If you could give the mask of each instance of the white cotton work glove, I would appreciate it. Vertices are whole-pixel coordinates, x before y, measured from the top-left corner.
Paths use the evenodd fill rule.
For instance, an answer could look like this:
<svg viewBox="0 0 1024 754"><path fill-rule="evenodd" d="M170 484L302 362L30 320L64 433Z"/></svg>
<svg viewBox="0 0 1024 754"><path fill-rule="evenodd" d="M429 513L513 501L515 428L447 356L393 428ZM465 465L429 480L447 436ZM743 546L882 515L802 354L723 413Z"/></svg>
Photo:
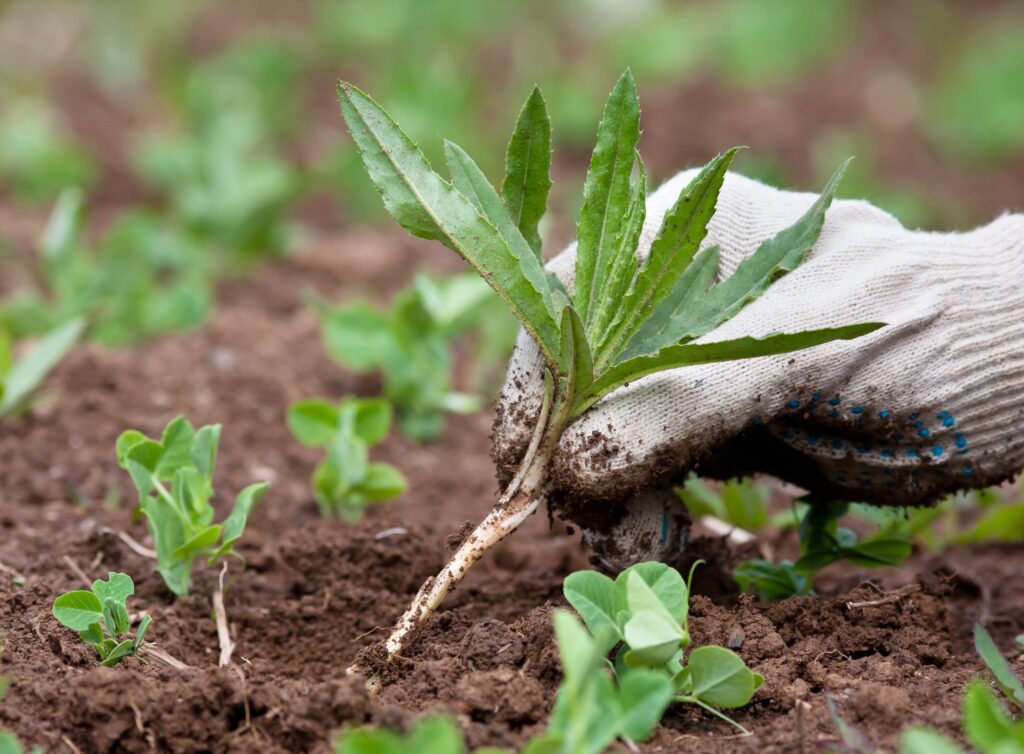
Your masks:
<svg viewBox="0 0 1024 754"><path fill-rule="evenodd" d="M678 502L666 490L690 471L721 478L763 470L826 496L896 505L926 504L955 489L996 484L1024 467L1024 306L1024 215L1007 215L966 234L909 231L890 215L864 201L836 200L828 210L821 236L800 267L779 280L736 316L696 342L884 321L888 326L853 341L838 341L789 354L682 368L650 375L608 395L566 429L552 464L553 500L562 513L582 526L591 544L662 552L686 539L674 516ZM721 246L720 279L728 275L764 241L795 222L817 198L817 194L782 191L730 172L726 177L704 246ZM494 456L502 475L514 469L530 436L541 400L543 365L534 342L521 333L500 398L494 433ZM650 195L639 251L645 257L665 213L697 171L683 171ZM574 243L547 266L571 289L575 251Z"/></svg>

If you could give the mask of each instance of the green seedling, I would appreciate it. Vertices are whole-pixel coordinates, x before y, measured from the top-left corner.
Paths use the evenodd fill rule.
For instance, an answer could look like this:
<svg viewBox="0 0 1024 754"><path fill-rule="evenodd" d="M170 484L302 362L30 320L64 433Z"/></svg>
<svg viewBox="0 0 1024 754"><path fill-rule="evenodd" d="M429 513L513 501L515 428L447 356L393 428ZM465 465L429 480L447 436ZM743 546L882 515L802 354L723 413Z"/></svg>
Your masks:
<svg viewBox="0 0 1024 754"><path fill-rule="evenodd" d="M837 561L844 560L862 567L873 568L898 565L912 553L912 546L908 538L886 529L861 541L852 530L838 526L838 520L850 509L850 504L842 501L816 501L808 495L800 501L808 505L799 525L801 557L794 563L786 560L776 564L760 559L744 561L737 566L733 576L743 591L754 592L764 601L813 593L813 579L819 571Z"/></svg>
<svg viewBox="0 0 1024 754"><path fill-rule="evenodd" d="M769 524L768 504L770 497L770 491L766 485L756 483L752 478L731 479L725 482L716 490L695 476L691 475L682 486L675 489L692 517L710 516L750 532L755 531Z"/></svg>
<svg viewBox="0 0 1024 754"><path fill-rule="evenodd" d="M1024 720L1020 717L1024 709L1024 684L997 647L989 633L980 625L976 625L974 631L975 649L989 670L1001 695L997 695L988 683L980 679L973 680L965 690L963 702L963 733L973 750L981 754L1024 754ZM960 746L933 728L916 726L905 730L901 738L900 754L967 754ZM863 733L854 728L840 718L833 702L829 699L829 707L841 738L838 742L823 742L824 750L840 754L876 754L877 750ZM1006 703L1013 709L1013 715L1007 712Z"/></svg>
<svg viewBox="0 0 1024 754"><path fill-rule="evenodd" d="M205 558L211 566L224 556L234 554L234 547L242 536L250 512L269 487L269 483L255 483L244 488L237 496L231 513L219 524L214 524L213 479L221 425L205 426L196 431L188 420L179 416L164 428L161 439L153 439L136 430L126 430L117 439L116 450L119 465L129 473L139 495L139 511L144 516L157 553L157 568L169 589L178 596L187 595L191 584L191 573L197 558Z"/></svg>
<svg viewBox="0 0 1024 754"><path fill-rule="evenodd" d="M0 419L11 417L30 408L37 394L37 389L49 373L67 354L78 340L84 329L84 322L80 319L74 319L56 327L44 335L20 357L16 357L16 349L5 329L0 326Z"/></svg>
<svg viewBox="0 0 1024 754"><path fill-rule="evenodd" d="M406 736L382 728L355 728L344 731L337 737L334 746L335 754L410 754L417 751L426 754L467 754L467 748L460 730L451 717L437 715L420 719ZM475 750L474 754L509 754L507 750L487 747Z"/></svg>
<svg viewBox="0 0 1024 754"><path fill-rule="evenodd" d="M688 626L688 606L690 586L675 569L659 562L646 562L627 568L614 580L595 571L575 572L564 581L564 594L595 637L603 637L603 654L614 651L614 668L617 675L628 674L638 668L645 668L670 681L673 701L695 704L746 732L738 723L716 709L745 706L763 681L762 677L749 669L740 657L730 650L719 646L703 646L689 651L691 638Z"/></svg>
<svg viewBox="0 0 1024 754"><path fill-rule="evenodd" d="M296 233L286 217L305 186L299 170L285 160L275 141L275 131L286 130L294 120L298 72L295 58L285 47L267 41L240 45L190 72L182 88L183 129L175 133L148 134L135 145L134 164L142 178L166 194L172 212L201 240L208 242L229 267L242 266L256 259L285 252Z"/></svg>
<svg viewBox="0 0 1024 754"><path fill-rule="evenodd" d="M137 655L152 620L148 615L142 619L135 633L131 636L131 623L126 606L127 599L134 594L134 583L127 574L110 572L107 580L94 580L90 591L79 590L66 593L56 598L52 610L54 617L64 626L78 632L82 640L96 650L103 666L114 666L124 658Z"/></svg>
<svg viewBox="0 0 1024 754"><path fill-rule="evenodd" d="M54 113L38 100L7 101L0 109L0 181L9 185L17 198L30 203L45 203L53 200L62 190L72 187L87 188L94 180L97 172L95 162L84 149L67 138L60 128Z"/></svg>
<svg viewBox="0 0 1024 754"><path fill-rule="evenodd" d="M84 236L83 194L71 189L60 196L39 243L39 267L30 274L42 285L13 294L0 308L0 322L18 336L36 335L73 317L85 317L89 322L89 338L110 346L122 345L169 331L187 329L202 323L212 306L212 270L202 247L176 226L142 210L123 214L94 248L87 245Z"/></svg>
<svg viewBox="0 0 1024 754"><path fill-rule="evenodd" d="M307 446L325 448L327 457L315 468L312 480L314 494L324 517L337 513L350 522L358 521L370 503L381 502L402 494L408 485L404 477L395 467L388 464L369 461L369 449L383 440L389 434L392 418L392 407L385 399L361 399L347 396L337 406L323 399L311 399L298 402L290 407L287 418L288 425L297 440Z"/></svg>
<svg viewBox="0 0 1024 754"><path fill-rule="evenodd" d="M533 437L513 479L491 513L465 541L439 575L427 582L387 642L389 656L394 657L481 555L514 530L538 507L548 488L548 464L565 428L601 399L625 384L666 369L788 352L839 339L855 338L878 329L877 323L698 344L692 342L731 318L779 277L797 266L817 239L843 170L839 169L817 202L791 227L769 239L727 279L716 283L718 249L700 249L726 172L737 150L733 148L713 159L685 189L667 213L647 259L641 262L636 255L646 209L646 175L635 148L639 137L639 103L631 74L622 75L608 99L587 177L579 223L574 289L570 293L542 267L538 228L550 190L551 132L543 96L535 89L523 109L509 145L501 191L496 191L466 152L449 141L445 150L452 181L442 178L389 115L367 95L347 82L338 86L342 114L390 215L411 234L443 242L466 260L499 295L534 340L543 356L547 387Z"/></svg>
<svg viewBox="0 0 1024 754"><path fill-rule="evenodd" d="M384 376L384 395L397 409L400 429L410 438L422 441L436 437L443 429L445 412L468 413L482 410L483 402L479 396L452 391L453 345L469 329L476 329L492 360L508 356L515 338L515 330L499 299L482 279L472 273L438 280L419 273L410 287L398 294L389 309L383 310L367 302L355 301L336 308L319 306L324 338L329 354L346 367L362 372L379 370Z"/></svg>

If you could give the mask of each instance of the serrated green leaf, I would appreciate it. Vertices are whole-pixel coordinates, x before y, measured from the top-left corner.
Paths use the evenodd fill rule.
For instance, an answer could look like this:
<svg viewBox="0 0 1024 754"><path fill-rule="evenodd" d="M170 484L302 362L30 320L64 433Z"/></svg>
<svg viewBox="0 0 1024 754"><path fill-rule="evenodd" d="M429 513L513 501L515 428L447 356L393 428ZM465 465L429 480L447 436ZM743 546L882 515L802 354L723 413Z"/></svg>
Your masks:
<svg viewBox="0 0 1024 754"><path fill-rule="evenodd" d="M90 591L79 590L60 595L55 599L52 609L53 616L63 625L75 631L85 631L93 624L98 623L103 617L103 605L99 598Z"/></svg>
<svg viewBox="0 0 1024 754"><path fill-rule="evenodd" d="M693 650L688 657L686 666L692 679L691 696L713 707L732 708L744 706L749 702L757 688L762 684L763 678L749 669L740 657L730 650L717 646L705 646Z"/></svg>
<svg viewBox="0 0 1024 754"><path fill-rule="evenodd" d="M642 742L648 738L672 699L673 687L671 680L663 673L646 669L635 669L627 672L619 680L620 718L618 722L619 734L637 742Z"/></svg>
<svg viewBox="0 0 1024 754"><path fill-rule="evenodd" d="M539 88L535 87L518 116L515 127L506 152L506 169L502 187L502 198L510 216L536 255L541 259L541 242L538 226L546 211L547 199L552 183L550 176L551 152L551 126L544 100Z"/></svg>
<svg viewBox="0 0 1024 754"><path fill-rule="evenodd" d="M715 329L764 292L772 282L797 267L819 238L827 210L831 204L840 181L850 161L846 160L829 180L818 199L797 222L761 244L752 256L740 263L732 276L712 287L706 294L695 301L675 322L673 336L677 339L694 339Z"/></svg>
<svg viewBox="0 0 1024 754"><path fill-rule="evenodd" d="M569 575L563 582L563 593L566 599L579 614L593 635L603 630L608 632L617 641L621 639L621 629L618 623L618 616L626 607L625 601L615 583L608 577L595 571L578 571Z"/></svg>
<svg viewBox="0 0 1024 754"><path fill-rule="evenodd" d="M1006 697L1019 707L1024 708L1024 684L999 650L991 636L981 624L976 624L974 628L974 642L976 650L995 678L998 685Z"/></svg>
<svg viewBox="0 0 1024 754"><path fill-rule="evenodd" d="M707 226L714 212L725 175L738 149L734 148L714 157L681 193L673 207L665 214L659 234L652 244L648 258L638 272L633 286L621 303L617 318L599 348L603 364L625 359L623 352L641 354L652 353L644 345L632 343L634 337L656 311L660 317L668 317L670 312L660 308L666 299L682 299L678 281L690 265L707 233ZM678 343L679 337L663 332L662 337ZM664 322L666 329L671 320Z"/></svg>
<svg viewBox="0 0 1024 754"><path fill-rule="evenodd" d="M638 175L633 184L628 212L616 238L615 251L609 263L609 269L600 295L595 298L595 309L591 324L587 331L589 342L602 343L621 308L623 300L634 281L639 265L637 254L640 235L646 216L647 177L642 160L638 152L635 157Z"/></svg>
<svg viewBox="0 0 1024 754"><path fill-rule="evenodd" d="M465 197L470 200L478 210L496 229L514 255L520 258L536 254L525 239L496 191L470 156L458 144L445 140L444 145L445 155L454 186Z"/></svg>
<svg viewBox="0 0 1024 754"><path fill-rule="evenodd" d="M473 204L433 171L420 151L383 109L357 87L341 82L338 91L342 114L359 149L368 173L381 192L387 209L396 221L414 235L444 243L469 262L506 303L538 344L552 369L558 364L559 332L546 275L539 260L533 253L518 257L493 225L481 215Z"/></svg>
<svg viewBox="0 0 1024 754"><path fill-rule="evenodd" d="M745 337L714 343L677 345L664 348L655 355L634 358L615 365L600 375L586 392L577 398L573 411L573 416L579 416L596 401L616 388L650 374L679 367L735 360L786 353L837 340L847 340L859 337L883 327L884 323L864 323L840 327L770 335L761 338Z"/></svg>
<svg viewBox="0 0 1024 754"><path fill-rule="evenodd" d="M0 417L15 413L23 408L33 392L53 369L65 356L78 340L85 328L85 320L77 318L60 325L46 334L21 358L10 367L3 380L3 393L0 397Z"/></svg>
<svg viewBox="0 0 1024 754"><path fill-rule="evenodd" d="M566 379L562 399L571 403L575 396L588 390L594 379L593 361L583 324L572 306L566 306L562 313L560 353L561 362L559 368Z"/></svg>
<svg viewBox="0 0 1024 754"><path fill-rule="evenodd" d="M630 180L633 168L635 148L640 136L639 122L640 110L635 84L631 73L627 70L618 80L606 102L584 187L584 197L577 228L576 274L573 301L581 320L589 328L596 308L595 300L601 293L619 234L628 212L630 197Z"/></svg>
<svg viewBox="0 0 1024 754"><path fill-rule="evenodd" d="M641 325L621 353L609 357L621 360L653 353L662 347L680 342L677 334L686 328L678 322L715 280L720 258L719 246L712 246L698 252L682 274L676 279L673 289Z"/></svg>

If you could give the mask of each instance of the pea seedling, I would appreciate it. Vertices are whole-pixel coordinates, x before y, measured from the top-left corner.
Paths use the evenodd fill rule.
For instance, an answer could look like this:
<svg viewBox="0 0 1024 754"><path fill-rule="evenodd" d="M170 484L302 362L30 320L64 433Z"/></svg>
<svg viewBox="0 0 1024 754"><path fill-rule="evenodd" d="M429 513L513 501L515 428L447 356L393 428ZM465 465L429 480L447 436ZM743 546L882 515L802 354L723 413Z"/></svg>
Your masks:
<svg viewBox="0 0 1024 754"><path fill-rule="evenodd" d="M126 606L127 598L134 594L134 583L127 574L110 572L107 580L94 580L90 591L80 590L66 593L56 598L52 608L53 615L62 625L78 632L82 640L96 650L103 666L113 666L126 657L137 655L151 622L149 615L144 617L134 635L124 639L120 637L130 633L131 623Z"/></svg>
<svg viewBox="0 0 1024 754"><path fill-rule="evenodd" d="M191 584L191 572L197 559L204 556L212 566L222 557L233 554L233 548L242 535L250 512L269 487L268 483L252 483L238 494L232 511L221 524L213 524L213 477L221 429L220 425L205 426L196 431L188 420L179 416L165 427L160 440L153 439L136 430L127 430L118 437L116 448L119 465L130 474L139 495L139 509L144 516L157 553L157 568L169 589L179 596L187 595Z"/></svg>
<svg viewBox="0 0 1024 754"><path fill-rule="evenodd" d="M35 391L50 372L67 354L78 340L85 327L84 320L74 319L56 327L45 335L20 358L15 359L14 348L6 330L0 327L0 419L16 415L31 407Z"/></svg>
<svg viewBox="0 0 1024 754"><path fill-rule="evenodd" d="M461 147L449 142L445 147L452 183L435 173L419 149L379 105L352 84L339 84L340 111L391 216L413 235L442 242L466 260L496 290L540 348L545 364L546 391L535 432L516 474L493 509L437 576L428 580L387 641L388 656L398 655L451 589L486 551L514 530L546 499L549 462L567 425L612 391L644 376L667 369L788 352L839 339L850 339L876 330L877 323L698 344L691 342L715 329L767 289L771 282L797 266L817 239L844 168L838 170L814 205L794 225L768 240L727 279L713 284L719 261L716 247L700 250L726 172L737 150L733 148L714 158L685 189L667 214L644 262L636 255L646 209L646 175L635 148L639 138L639 102L631 74L621 76L606 104L587 178L579 221L574 290L570 293L543 269L538 229L550 189L551 131L543 97L535 88L519 117L507 152L506 173L500 195Z"/></svg>
<svg viewBox="0 0 1024 754"><path fill-rule="evenodd" d="M288 425L296 439L305 446L326 448L326 457L315 469L312 480L314 494L324 517L337 513L350 522L358 521L369 503L385 501L403 493L407 485L404 477L393 465L369 462L369 448L383 440L390 430L392 415L391 405L384 399L362 399L347 397L336 406L323 399L311 399L298 402L290 407L287 418Z"/></svg>
<svg viewBox="0 0 1024 754"><path fill-rule="evenodd" d="M739 724L715 709L745 706L763 681L762 677L749 669L740 657L730 650L719 646L703 646L686 653L691 641L688 625L688 605L690 586L675 569L659 562L645 562L626 569L614 580L595 571L582 571L571 574L564 582L564 596L581 616L593 635L605 638L601 656L616 648L614 666L617 676L632 672L637 668L645 668L670 682L671 700L696 704L746 732Z"/></svg>
<svg viewBox="0 0 1024 754"><path fill-rule="evenodd" d="M437 280L418 273L412 285L397 294L389 309L383 310L367 302L355 301L336 308L318 305L325 343L331 356L346 367L362 372L381 370L384 378L384 395L397 408L399 427L410 438L423 441L436 437L443 429L445 412L472 413L482 409L483 401L476 395L456 392L451 389L452 353L454 342L469 329L488 321L497 322L488 345L507 355L514 341L514 331L502 338L502 325L509 316L503 311L494 311L501 303L484 281L473 273Z"/></svg>
<svg viewBox="0 0 1024 754"><path fill-rule="evenodd" d="M799 525L799 532L801 556L795 563L785 560L775 564L762 559L745 560L736 567L734 577L742 591L754 591L762 601L813 593L813 581L817 572L837 561L844 560L862 567L873 568L898 565L912 553L912 546L908 538L894 535L898 532L884 530L859 542L855 531L838 526L838 521L848 510L851 504L841 501L815 501L808 495L800 500L808 505Z"/></svg>

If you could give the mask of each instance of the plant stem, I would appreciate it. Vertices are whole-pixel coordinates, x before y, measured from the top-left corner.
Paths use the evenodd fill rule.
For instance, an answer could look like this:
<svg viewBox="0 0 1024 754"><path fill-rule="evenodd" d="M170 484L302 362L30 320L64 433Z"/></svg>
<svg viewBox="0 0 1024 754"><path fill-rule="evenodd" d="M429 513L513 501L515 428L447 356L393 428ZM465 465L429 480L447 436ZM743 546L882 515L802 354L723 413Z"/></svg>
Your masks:
<svg viewBox="0 0 1024 754"><path fill-rule="evenodd" d="M227 562L224 562L219 578L218 586L213 593L212 599L215 616L220 652L218 665L223 668L230 664L235 645L231 638L224 601L224 580L228 566Z"/></svg>
<svg viewBox="0 0 1024 754"><path fill-rule="evenodd" d="M519 470L489 514L463 542L449 561L439 573L425 582L409 607L397 623L386 643L388 658L392 660L403 652L450 591L458 584L476 562L491 548L515 530L535 511L546 496L547 466L564 426L566 411L556 410L551 417L552 400L549 390L545 398L532 440L520 465Z"/></svg>

